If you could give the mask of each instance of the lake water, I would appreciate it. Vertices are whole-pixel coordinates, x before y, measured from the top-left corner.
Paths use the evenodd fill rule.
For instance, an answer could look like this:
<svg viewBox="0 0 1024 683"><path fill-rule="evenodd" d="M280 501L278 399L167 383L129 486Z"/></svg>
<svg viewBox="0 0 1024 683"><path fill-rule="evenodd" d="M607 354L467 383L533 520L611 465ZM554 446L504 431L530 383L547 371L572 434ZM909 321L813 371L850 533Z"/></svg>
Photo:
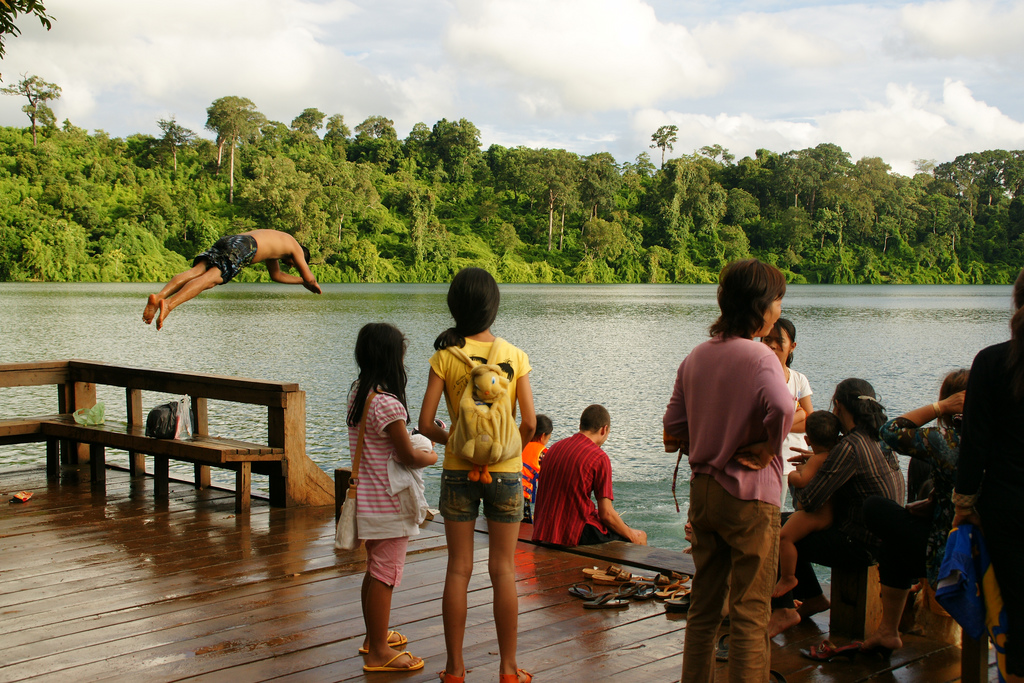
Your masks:
<svg viewBox="0 0 1024 683"><path fill-rule="evenodd" d="M204 294L173 311L161 332L140 321L146 297L157 285L0 283L0 363L79 358L150 368L200 372L297 382L307 393L307 453L326 470L349 463L344 398L355 375L353 351L357 330L368 321L394 322L408 336L409 402L415 420L423 394L434 337L450 324L443 285L325 285L322 297L298 288L269 284L232 284ZM575 433L580 412L591 403L603 403L612 415L612 433L605 447L613 464L617 508L628 524L648 531L652 545L682 548L689 469L680 470L682 513L677 515L670 490L674 457L661 451L661 419L680 360L704 339L718 312L714 286L615 285L503 285L501 310L492 331L529 353L537 410L553 418L556 440ZM796 323L798 345L793 366L809 377L815 408L827 408L835 383L854 375L871 381L891 416L936 400L940 379L952 368L969 366L978 349L1007 339L1011 289L1007 286L791 286L783 302L783 315ZM245 439L265 440L264 411L211 401L211 433ZM23 416L56 411L56 391L21 387L0 396L2 415ZM41 444L0 447L0 466L45 460ZM123 389L99 387L110 419L125 419ZM427 501L437 502L439 465L427 473ZM233 473L213 469L214 480L232 487ZM168 397L149 393L143 395L146 411ZM254 476L254 491L265 491L266 479ZM113 452L110 462L126 461L123 453ZM178 465L177 471L190 478L191 467Z"/></svg>

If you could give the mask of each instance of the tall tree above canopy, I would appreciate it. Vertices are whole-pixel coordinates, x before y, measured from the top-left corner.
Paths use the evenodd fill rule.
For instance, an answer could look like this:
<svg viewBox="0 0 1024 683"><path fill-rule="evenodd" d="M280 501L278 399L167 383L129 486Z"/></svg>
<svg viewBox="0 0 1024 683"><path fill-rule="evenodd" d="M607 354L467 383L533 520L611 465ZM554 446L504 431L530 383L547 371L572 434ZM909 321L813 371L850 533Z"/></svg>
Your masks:
<svg viewBox="0 0 1024 683"><path fill-rule="evenodd" d="M315 108L306 108L303 112L292 120L291 125L292 130L311 136L316 135L316 131L323 129L323 122L326 114Z"/></svg>
<svg viewBox="0 0 1024 683"><path fill-rule="evenodd" d="M178 147L186 145L194 140L197 136L195 132L178 124L173 116L168 120L162 119L158 121L158 125L164 134L162 139L165 145L169 146L172 153L174 170L176 173L177 167L177 159L176 155Z"/></svg>
<svg viewBox="0 0 1024 683"><path fill-rule="evenodd" d="M353 148L355 158L349 158L354 161L367 161L387 167L392 165L401 150L393 120L379 115L369 117L355 127L355 136Z"/></svg>
<svg viewBox="0 0 1024 683"><path fill-rule="evenodd" d="M47 14L43 3L39 0L0 0L0 59L5 56L6 42L7 36L17 36L21 33L20 29L16 26L15 21L20 14L36 15L41 23L46 29L50 30L53 17Z"/></svg>
<svg viewBox="0 0 1024 683"><path fill-rule="evenodd" d="M31 122L33 145L37 146L37 124L48 125L53 125L55 121L53 112L45 103L49 101L59 99L61 92L61 88L55 84L44 81L38 76L30 76L23 74L22 80L16 85L0 89L4 94L27 97L29 103L21 109L27 114ZM0 0L1 7L5 0Z"/></svg>
<svg viewBox="0 0 1024 683"><path fill-rule="evenodd" d="M250 99L234 96L227 96L215 100L207 110L208 116L206 128L217 133L218 145L218 169L220 164L221 152L226 141L230 143L229 194L229 203L233 203L234 179L233 181L235 148L239 140L247 140L258 134L260 126L266 121L266 117L257 111L254 103Z"/></svg>
<svg viewBox="0 0 1024 683"><path fill-rule="evenodd" d="M674 143L677 141L678 126L674 125L665 125L660 127L652 136L652 140L651 149L660 148L662 153L661 166L664 167L666 150L672 152Z"/></svg>
<svg viewBox="0 0 1024 683"><path fill-rule="evenodd" d="M435 124L427 141L428 147L441 161L449 178L456 183L463 182L469 167L468 162L480 153L480 130L472 123L464 118L456 122L450 122L446 119L442 119Z"/></svg>
<svg viewBox="0 0 1024 683"><path fill-rule="evenodd" d="M351 136L351 131L344 121L344 116L341 114L334 114L327 119L326 128L326 133L323 141L335 146L338 150L343 150L348 138Z"/></svg>

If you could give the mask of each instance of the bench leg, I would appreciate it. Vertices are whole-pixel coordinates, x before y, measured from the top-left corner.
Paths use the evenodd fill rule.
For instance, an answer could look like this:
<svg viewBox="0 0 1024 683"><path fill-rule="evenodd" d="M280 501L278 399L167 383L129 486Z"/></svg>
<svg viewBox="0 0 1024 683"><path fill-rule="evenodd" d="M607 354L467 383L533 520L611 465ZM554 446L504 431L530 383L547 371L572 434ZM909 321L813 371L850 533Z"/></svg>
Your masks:
<svg viewBox="0 0 1024 683"><path fill-rule="evenodd" d="M270 505L276 507L287 507L287 500L286 477L279 475L272 474L268 477L269 483Z"/></svg>
<svg viewBox="0 0 1024 683"><path fill-rule="evenodd" d="M47 478L59 478L60 467L59 446L57 439L47 439L46 445Z"/></svg>
<svg viewBox="0 0 1024 683"><path fill-rule="evenodd" d="M169 457L157 455L154 458L154 490L156 499L169 497Z"/></svg>
<svg viewBox="0 0 1024 683"><path fill-rule="evenodd" d="M235 512L238 513L248 512L250 508L251 468L251 463L247 462L241 462L236 473Z"/></svg>
<svg viewBox="0 0 1024 683"><path fill-rule="evenodd" d="M194 464L194 481L196 489L203 489L211 487L211 478L210 467L207 465Z"/></svg>
<svg viewBox="0 0 1024 683"><path fill-rule="evenodd" d="M989 679L988 673L989 663L989 642L987 634L983 634L980 640L976 640L963 633L961 649L961 683L986 683Z"/></svg>
<svg viewBox="0 0 1024 683"><path fill-rule="evenodd" d="M105 487L105 447L100 444L89 444L89 460L92 484L95 487Z"/></svg>
<svg viewBox="0 0 1024 683"><path fill-rule="evenodd" d="M144 476L146 473L145 455L143 453L133 452L129 452L129 472L131 477L140 476Z"/></svg>

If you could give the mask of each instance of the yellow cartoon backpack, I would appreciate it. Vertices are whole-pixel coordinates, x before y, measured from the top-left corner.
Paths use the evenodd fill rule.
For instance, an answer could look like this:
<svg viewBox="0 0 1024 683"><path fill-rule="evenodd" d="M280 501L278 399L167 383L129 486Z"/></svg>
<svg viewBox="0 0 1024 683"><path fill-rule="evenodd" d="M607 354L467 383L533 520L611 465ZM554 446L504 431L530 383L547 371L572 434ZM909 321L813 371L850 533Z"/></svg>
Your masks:
<svg viewBox="0 0 1024 683"><path fill-rule="evenodd" d="M471 480L490 484L491 478L487 468L491 465L519 456L522 450L521 437L513 415L508 376L496 363L501 348L506 342L500 338L495 338L486 363L482 364L470 358L463 349L451 346L446 349L470 367L470 377L459 403L459 414L451 429L447 446L450 451L471 462L474 466L467 477Z"/></svg>

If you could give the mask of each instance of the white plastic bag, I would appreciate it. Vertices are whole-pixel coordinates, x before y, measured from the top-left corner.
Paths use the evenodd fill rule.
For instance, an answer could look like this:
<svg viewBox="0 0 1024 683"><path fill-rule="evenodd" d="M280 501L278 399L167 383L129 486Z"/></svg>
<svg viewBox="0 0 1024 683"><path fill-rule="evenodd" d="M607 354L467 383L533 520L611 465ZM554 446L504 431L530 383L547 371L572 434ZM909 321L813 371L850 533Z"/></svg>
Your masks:
<svg viewBox="0 0 1024 683"><path fill-rule="evenodd" d="M354 550L359 547L360 543L357 531L356 508L356 501L351 489L342 507L340 517L337 526L336 531L335 548L342 550Z"/></svg>

